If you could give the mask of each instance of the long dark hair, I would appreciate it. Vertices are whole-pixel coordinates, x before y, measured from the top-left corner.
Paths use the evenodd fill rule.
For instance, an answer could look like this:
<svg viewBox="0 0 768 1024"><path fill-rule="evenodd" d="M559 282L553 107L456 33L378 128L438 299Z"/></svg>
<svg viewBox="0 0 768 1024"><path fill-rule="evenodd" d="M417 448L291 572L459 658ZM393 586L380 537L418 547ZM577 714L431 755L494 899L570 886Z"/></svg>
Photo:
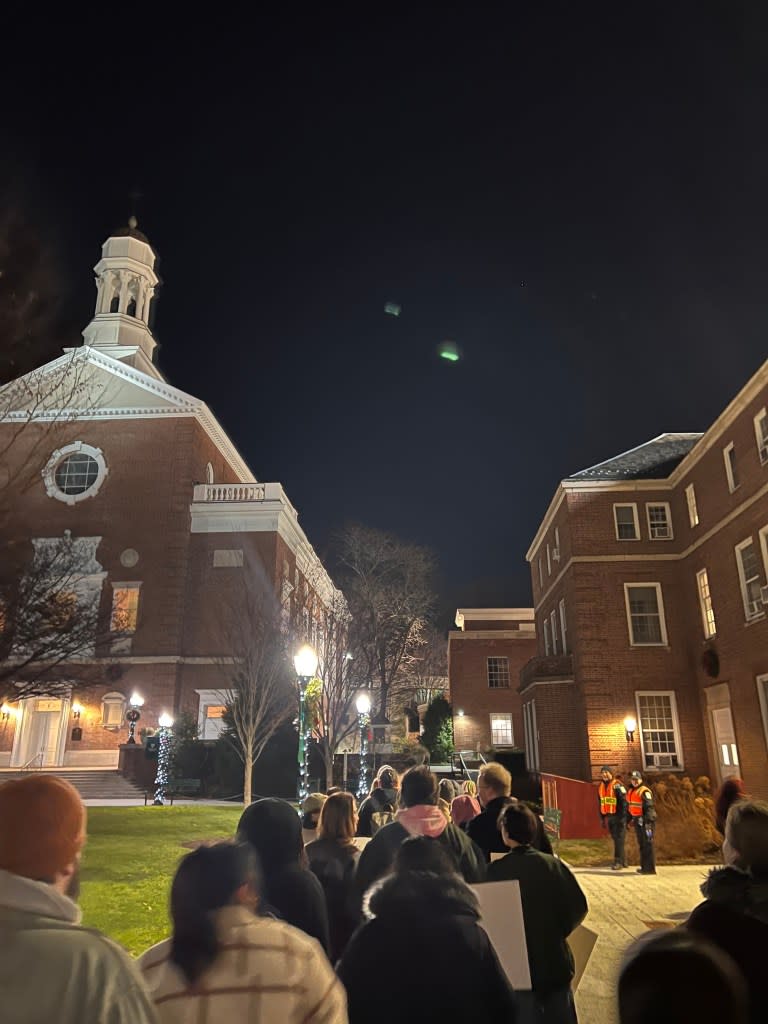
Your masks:
<svg viewBox="0 0 768 1024"><path fill-rule="evenodd" d="M724 781L714 798L714 805L716 826L721 833L725 833L725 823L731 806L738 801L747 799L747 795L744 790L744 783L739 777L730 777Z"/></svg>
<svg viewBox="0 0 768 1024"><path fill-rule="evenodd" d="M192 986L213 963L219 952L215 923L215 911L230 904L236 891L244 884L249 882L259 891L259 871L257 858L251 847L242 843L222 842L208 846L202 846L184 858L178 868L171 887L170 907L173 930L170 959L178 967Z"/></svg>

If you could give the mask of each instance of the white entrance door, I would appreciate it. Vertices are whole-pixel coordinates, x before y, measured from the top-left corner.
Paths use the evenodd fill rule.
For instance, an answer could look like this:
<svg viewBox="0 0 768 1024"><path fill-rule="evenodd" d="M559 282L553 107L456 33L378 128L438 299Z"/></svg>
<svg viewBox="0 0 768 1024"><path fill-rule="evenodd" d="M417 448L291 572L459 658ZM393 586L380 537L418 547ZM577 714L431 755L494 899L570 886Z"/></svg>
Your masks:
<svg viewBox="0 0 768 1024"><path fill-rule="evenodd" d="M711 710L714 739L719 770L721 780L733 776L738 776L740 772L739 759L731 711L730 707L724 707Z"/></svg>
<svg viewBox="0 0 768 1024"><path fill-rule="evenodd" d="M14 744L11 760L12 765L18 767L49 767L61 765L63 761L63 752L66 738L65 733L69 701L59 698L38 697L21 701L22 713L17 730L18 742Z"/></svg>

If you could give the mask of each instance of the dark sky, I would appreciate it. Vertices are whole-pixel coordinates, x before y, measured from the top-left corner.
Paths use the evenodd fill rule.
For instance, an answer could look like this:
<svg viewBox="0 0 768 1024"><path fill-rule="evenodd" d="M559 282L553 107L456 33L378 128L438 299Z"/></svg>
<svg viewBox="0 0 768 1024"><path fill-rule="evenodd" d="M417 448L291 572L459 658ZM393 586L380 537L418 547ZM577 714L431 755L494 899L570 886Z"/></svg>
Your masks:
<svg viewBox="0 0 768 1024"><path fill-rule="evenodd" d="M127 219L131 189L143 191L138 219L161 255L162 295L155 318L161 367L172 383L209 401L258 477L283 482L314 545L323 553L335 528L354 519L434 547L442 567L442 606L531 603L525 552L560 478L664 432L704 429L763 360L768 332L768 143L766 135L768 35L760 4L667 4L661 6L527 4L348 8L284 6L246 21L228 4L219 22L162 24L145 8L68 29L38 20L4 43L2 165L25 182L25 202L63 261L68 315L78 331L92 315L92 269L106 234ZM436 346L446 338L460 344L464 360L452 365L437 358ZM387 300L402 304L400 318L384 315Z"/></svg>

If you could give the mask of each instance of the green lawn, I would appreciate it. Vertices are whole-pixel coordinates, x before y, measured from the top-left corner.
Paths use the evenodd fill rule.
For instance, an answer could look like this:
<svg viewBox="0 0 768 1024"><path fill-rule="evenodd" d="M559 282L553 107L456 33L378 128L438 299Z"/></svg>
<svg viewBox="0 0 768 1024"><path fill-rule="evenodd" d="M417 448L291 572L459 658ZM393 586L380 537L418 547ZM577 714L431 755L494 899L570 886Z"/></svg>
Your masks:
<svg viewBox="0 0 768 1024"><path fill-rule="evenodd" d="M222 807L184 805L175 807L88 808L88 840L83 857L81 898L84 924L95 927L119 942L135 955L169 934L168 905L171 880L181 857L188 851L182 844L232 836L242 810L242 806Z"/></svg>

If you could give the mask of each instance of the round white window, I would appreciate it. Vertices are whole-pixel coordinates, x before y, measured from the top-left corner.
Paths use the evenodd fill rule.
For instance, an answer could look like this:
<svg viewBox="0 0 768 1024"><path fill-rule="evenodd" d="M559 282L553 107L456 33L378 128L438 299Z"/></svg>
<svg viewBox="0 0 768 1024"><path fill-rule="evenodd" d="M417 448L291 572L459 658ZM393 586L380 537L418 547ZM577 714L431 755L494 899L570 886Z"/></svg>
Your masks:
<svg viewBox="0 0 768 1024"><path fill-rule="evenodd" d="M42 472L47 494L68 504L73 504L94 496L99 490L108 471L101 449L95 448L82 442L74 442L54 452Z"/></svg>

